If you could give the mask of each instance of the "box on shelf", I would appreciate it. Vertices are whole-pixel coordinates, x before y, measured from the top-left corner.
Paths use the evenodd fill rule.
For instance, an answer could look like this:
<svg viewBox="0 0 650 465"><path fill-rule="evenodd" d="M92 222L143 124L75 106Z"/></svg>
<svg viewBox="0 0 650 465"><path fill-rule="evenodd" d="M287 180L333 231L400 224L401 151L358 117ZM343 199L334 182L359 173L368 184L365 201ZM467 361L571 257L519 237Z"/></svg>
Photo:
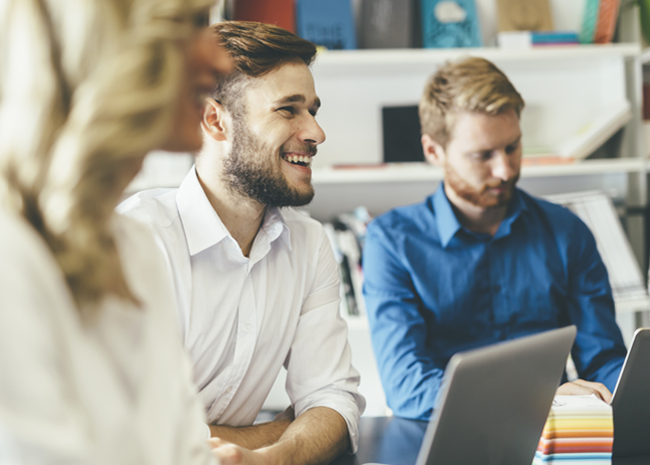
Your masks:
<svg viewBox="0 0 650 465"><path fill-rule="evenodd" d="M482 43L481 30L475 0L421 0L422 42L424 48L480 47Z"/></svg>
<svg viewBox="0 0 650 465"><path fill-rule="evenodd" d="M498 28L499 32L508 31L550 31L554 29L549 0L497 0Z"/></svg>

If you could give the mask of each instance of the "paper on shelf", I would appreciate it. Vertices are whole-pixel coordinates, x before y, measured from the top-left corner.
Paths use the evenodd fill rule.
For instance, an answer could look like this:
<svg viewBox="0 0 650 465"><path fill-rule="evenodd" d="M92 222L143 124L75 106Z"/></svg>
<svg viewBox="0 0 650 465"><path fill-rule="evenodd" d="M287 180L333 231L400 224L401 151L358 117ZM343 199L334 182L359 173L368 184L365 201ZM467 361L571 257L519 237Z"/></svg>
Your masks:
<svg viewBox="0 0 650 465"><path fill-rule="evenodd" d="M615 303L618 309L629 302L635 302L638 308L626 310L648 310L650 300L643 275L622 227L611 199L601 192L594 191L545 196L548 201L564 205L576 214L590 229L594 235L599 252L607 269Z"/></svg>
<svg viewBox="0 0 650 465"><path fill-rule="evenodd" d="M626 100L605 107L596 114L594 118L581 127L579 130L566 140L557 146L555 151L559 156L581 159L590 155L604 143L621 128L632 119L631 104Z"/></svg>

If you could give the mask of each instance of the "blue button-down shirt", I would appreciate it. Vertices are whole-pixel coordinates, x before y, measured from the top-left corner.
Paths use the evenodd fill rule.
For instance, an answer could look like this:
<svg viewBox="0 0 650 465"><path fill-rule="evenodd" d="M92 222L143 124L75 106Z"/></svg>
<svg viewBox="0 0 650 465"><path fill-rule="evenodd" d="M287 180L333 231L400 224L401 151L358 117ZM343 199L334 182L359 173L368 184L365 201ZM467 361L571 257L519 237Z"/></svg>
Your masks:
<svg viewBox="0 0 650 465"><path fill-rule="evenodd" d="M363 252L364 294L379 371L390 408L398 416L426 420L432 411L444 369L454 353L575 323L579 331L571 354L581 379L602 382L612 391L615 387L626 353L620 330L615 321L614 305L606 269L597 250L594 237L585 224L566 208L536 198L516 189L505 217L494 236L470 232L459 223L441 185L435 193L420 204L395 209L379 217L369 225Z"/></svg>

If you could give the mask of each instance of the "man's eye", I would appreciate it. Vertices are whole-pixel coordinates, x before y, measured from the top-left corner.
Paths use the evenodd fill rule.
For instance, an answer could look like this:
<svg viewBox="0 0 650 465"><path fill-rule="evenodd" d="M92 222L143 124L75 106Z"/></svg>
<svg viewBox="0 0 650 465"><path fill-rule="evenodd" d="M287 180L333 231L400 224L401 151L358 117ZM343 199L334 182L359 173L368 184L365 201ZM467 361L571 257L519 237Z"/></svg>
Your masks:
<svg viewBox="0 0 650 465"><path fill-rule="evenodd" d="M279 112L280 111L286 112L292 115L295 114L295 108L290 106L285 106L287 107L283 107L279 108Z"/></svg>
<svg viewBox="0 0 650 465"><path fill-rule="evenodd" d="M475 161L484 161L489 159L491 155L491 152L475 152L471 154L470 153L470 158Z"/></svg>
<svg viewBox="0 0 650 465"><path fill-rule="evenodd" d="M515 152L517 149L519 145L520 144L516 144L506 147L506 153L510 154Z"/></svg>

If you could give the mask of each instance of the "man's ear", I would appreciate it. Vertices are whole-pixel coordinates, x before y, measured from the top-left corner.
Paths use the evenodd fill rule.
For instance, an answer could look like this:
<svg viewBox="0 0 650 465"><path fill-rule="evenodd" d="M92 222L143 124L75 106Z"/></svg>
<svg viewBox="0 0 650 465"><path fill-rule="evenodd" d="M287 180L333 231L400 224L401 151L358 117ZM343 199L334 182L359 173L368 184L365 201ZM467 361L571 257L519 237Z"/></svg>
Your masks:
<svg viewBox="0 0 650 465"><path fill-rule="evenodd" d="M227 117L227 113L221 104L213 99L210 98L206 99L206 104L204 108L203 118L201 124L204 133L216 141L227 141L226 132L226 126L224 123Z"/></svg>
<svg viewBox="0 0 650 465"><path fill-rule="evenodd" d="M431 138L431 136L424 134L426 135L422 135L421 142L425 158L428 162L434 165L442 166L444 164L445 156L445 151L443 146Z"/></svg>

